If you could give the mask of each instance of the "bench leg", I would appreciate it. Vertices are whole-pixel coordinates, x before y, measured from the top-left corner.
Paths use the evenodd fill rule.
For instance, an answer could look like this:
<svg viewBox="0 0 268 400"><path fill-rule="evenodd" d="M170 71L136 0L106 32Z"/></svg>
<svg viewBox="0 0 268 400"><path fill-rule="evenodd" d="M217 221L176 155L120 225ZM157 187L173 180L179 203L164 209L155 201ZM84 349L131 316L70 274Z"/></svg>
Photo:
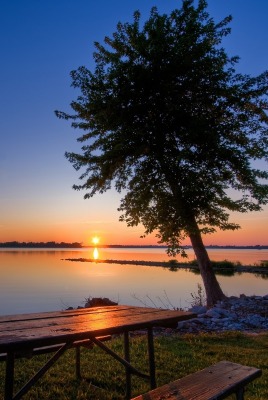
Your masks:
<svg viewBox="0 0 268 400"><path fill-rule="evenodd" d="M245 390L243 386L242 388L238 389L236 393L236 400L244 400L244 394Z"/></svg>

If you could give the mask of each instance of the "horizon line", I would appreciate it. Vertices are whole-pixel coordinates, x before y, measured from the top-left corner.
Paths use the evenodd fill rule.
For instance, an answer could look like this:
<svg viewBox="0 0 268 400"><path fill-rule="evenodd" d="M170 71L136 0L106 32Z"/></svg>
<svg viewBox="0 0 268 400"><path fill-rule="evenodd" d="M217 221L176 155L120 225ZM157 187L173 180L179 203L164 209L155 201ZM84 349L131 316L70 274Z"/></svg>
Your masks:
<svg viewBox="0 0 268 400"><path fill-rule="evenodd" d="M150 245L128 244L129 245L121 244L83 245L81 242L57 242L53 241L43 242L34 242L30 241L30 242L9 241L7 242L0 242L0 247L17 247L15 248L22 247L44 247L49 248L47 247L68 248L96 248L94 247L103 248L168 248L168 245L159 245L161 244ZM254 244L256 245L243 245L227 244L223 245L211 244L209 245L205 245L205 248L252 248L256 249L263 248L268 248L268 244L264 245ZM181 248L192 248L192 245L182 245Z"/></svg>

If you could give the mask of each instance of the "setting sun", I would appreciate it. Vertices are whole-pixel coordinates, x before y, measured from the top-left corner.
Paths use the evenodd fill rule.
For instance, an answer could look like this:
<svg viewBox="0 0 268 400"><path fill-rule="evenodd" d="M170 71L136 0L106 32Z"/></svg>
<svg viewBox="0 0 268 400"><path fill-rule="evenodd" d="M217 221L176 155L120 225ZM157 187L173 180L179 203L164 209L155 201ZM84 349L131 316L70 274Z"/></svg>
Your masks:
<svg viewBox="0 0 268 400"><path fill-rule="evenodd" d="M98 244L100 239L98 238L100 237L96 237L96 236L92 238L92 241L94 245L97 245Z"/></svg>

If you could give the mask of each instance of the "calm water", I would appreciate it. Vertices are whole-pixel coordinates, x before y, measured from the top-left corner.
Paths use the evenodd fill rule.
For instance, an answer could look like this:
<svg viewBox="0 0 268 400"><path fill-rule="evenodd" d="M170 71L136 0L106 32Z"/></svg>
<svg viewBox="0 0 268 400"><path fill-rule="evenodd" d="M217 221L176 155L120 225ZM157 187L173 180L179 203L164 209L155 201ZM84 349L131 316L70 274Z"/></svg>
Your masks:
<svg viewBox="0 0 268 400"><path fill-rule="evenodd" d="M89 297L107 297L122 304L155 306L162 307L189 307L192 300L191 293L197 293L197 284L202 283L200 276L188 271L182 270L172 272L161 267L150 267L130 265L78 262L67 261L66 258L93 258L93 249L71 250L20 250L0 249L0 315L9 314L58 310L71 306L75 307L84 305L84 300ZM268 293L268 280L257 277L253 274L243 273L231 277L217 276L224 292L228 295L238 295L242 293L249 295L256 294L263 295ZM165 261L169 260L163 249L98 249L100 259ZM221 260L240 261L244 264L250 264L257 263L261 260L268 260L268 250L227 250L213 249L208 252L212 260ZM189 250L189 259L193 259L193 252Z"/></svg>

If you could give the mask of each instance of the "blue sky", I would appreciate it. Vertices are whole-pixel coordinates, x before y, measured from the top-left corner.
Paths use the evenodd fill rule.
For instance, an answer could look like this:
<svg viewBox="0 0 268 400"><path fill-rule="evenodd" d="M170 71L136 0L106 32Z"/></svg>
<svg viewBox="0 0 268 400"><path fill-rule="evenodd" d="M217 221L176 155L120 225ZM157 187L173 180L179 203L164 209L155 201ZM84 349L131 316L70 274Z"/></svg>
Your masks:
<svg viewBox="0 0 268 400"><path fill-rule="evenodd" d="M124 22L132 20L133 12L139 8L143 17L147 19L151 7L156 5L160 12L167 12L181 5L180 0L43 0L0 0L1 83L0 100L0 133L1 137L0 156L0 242L12 240L31 241L78 241L86 244L94 234L98 234L106 243L119 243L123 238L130 243L154 243L152 239L142 242L138 239L142 231L139 227L131 229L118 222L119 215L116 210L119 204L120 195L112 192L84 201L82 192L75 192L71 186L78 181L79 175L64 157L64 152L80 149L76 141L79 132L71 129L68 123L55 117L54 110L70 111L69 103L79 94L71 86L70 71L82 65L93 68L92 54L94 41L102 41L104 36L112 34L118 21ZM268 30L267 26L268 0L208 0L208 10L216 22L230 14L234 17L231 26L233 33L222 42L230 55L239 55L241 59L238 68L240 72L256 75L268 68ZM268 212L266 207L262 213L236 216L236 221L241 223L243 228L240 233L210 236L206 243L239 244L243 233L245 244L262 244L268 242L266 225Z"/></svg>

